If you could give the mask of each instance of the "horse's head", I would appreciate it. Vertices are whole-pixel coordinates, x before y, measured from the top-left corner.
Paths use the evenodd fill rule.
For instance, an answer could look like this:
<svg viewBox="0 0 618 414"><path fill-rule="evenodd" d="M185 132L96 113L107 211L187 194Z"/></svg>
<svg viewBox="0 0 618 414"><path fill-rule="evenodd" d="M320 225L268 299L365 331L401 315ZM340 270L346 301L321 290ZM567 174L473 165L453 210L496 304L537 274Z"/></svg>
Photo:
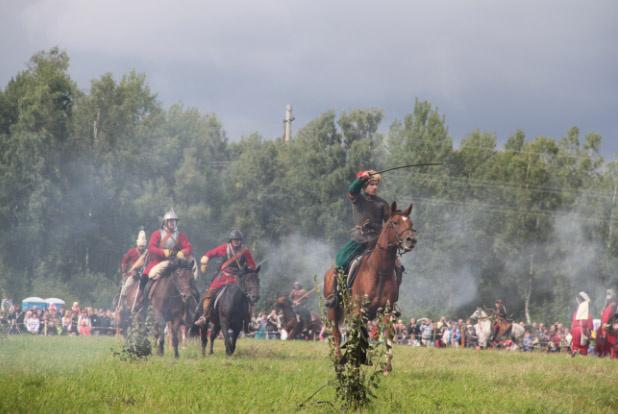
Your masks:
<svg viewBox="0 0 618 414"><path fill-rule="evenodd" d="M487 314L481 307L477 307L475 311L470 317L470 319L477 319L487 318L488 315Z"/></svg>
<svg viewBox="0 0 618 414"><path fill-rule="evenodd" d="M255 271L250 271L244 274L242 278L243 289L249 300L253 306L259 299L260 286L259 275L260 267L259 265Z"/></svg>
<svg viewBox="0 0 618 414"><path fill-rule="evenodd" d="M194 278L193 267L193 261L189 261L182 259L178 259L171 265L174 266L171 276L175 285L175 286L179 293L183 302L186 303L191 298L193 298L193 291L192 282Z"/></svg>
<svg viewBox="0 0 618 414"><path fill-rule="evenodd" d="M415 247L417 242L416 235L416 231L413 227L413 222L410 216L413 207L412 203L405 211L398 211L396 202L393 202L391 206L391 214L389 220L384 224L387 232L387 240L388 246L393 246L402 251L405 252L411 251Z"/></svg>

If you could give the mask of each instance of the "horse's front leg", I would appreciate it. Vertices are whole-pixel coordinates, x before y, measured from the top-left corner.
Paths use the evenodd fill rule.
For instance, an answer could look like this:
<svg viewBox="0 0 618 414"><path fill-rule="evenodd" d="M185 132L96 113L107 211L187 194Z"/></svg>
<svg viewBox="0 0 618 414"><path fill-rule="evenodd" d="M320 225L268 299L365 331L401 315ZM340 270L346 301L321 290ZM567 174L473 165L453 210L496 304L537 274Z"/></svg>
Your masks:
<svg viewBox="0 0 618 414"><path fill-rule="evenodd" d="M177 319L170 323L171 331L171 338L172 346L174 350L174 356L175 358L179 358L179 352L178 348L179 344L179 333L180 329L181 321L180 319Z"/></svg>
<svg viewBox="0 0 618 414"><path fill-rule="evenodd" d="M392 370L393 347L394 331L392 324L392 313L384 314L384 318L385 328L383 333L385 340L386 351L385 353L386 359L386 363L383 371L385 375L389 375Z"/></svg>
<svg viewBox="0 0 618 414"><path fill-rule="evenodd" d="M205 356L206 347L208 343L208 324L204 324L206 325L199 328L200 332L202 356Z"/></svg>
<svg viewBox="0 0 618 414"><path fill-rule="evenodd" d="M341 310L337 307L335 308L329 308L327 312L327 318L331 321L332 327L333 343L334 341L336 357L338 362L340 361L342 356L341 353L341 333L339 327L339 313Z"/></svg>
<svg viewBox="0 0 618 414"><path fill-rule="evenodd" d="M160 313L156 312L155 311L154 320L155 341L157 345L157 355L162 356L164 355L165 331L165 327L166 323L163 317Z"/></svg>
<svg viewBox="0 0 618 414"><path fill-rule="evenodd" d="M219 323L217 323L213 325L210 336L210 343L209 354L213 354L214 350L213 349L214 345L214 341L220 330L220 326Z"/></svg>

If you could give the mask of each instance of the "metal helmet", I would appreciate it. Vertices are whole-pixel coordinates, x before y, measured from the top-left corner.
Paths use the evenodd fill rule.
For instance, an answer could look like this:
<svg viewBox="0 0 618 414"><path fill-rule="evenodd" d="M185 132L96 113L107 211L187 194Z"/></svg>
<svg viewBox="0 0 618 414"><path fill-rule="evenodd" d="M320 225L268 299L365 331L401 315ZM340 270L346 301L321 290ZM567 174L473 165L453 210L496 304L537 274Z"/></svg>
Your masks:
<svg viewBox="0 0 618 414"><path fill-rule="evenodd" d="M302 288L302 284L298 281L296 281L293 283L293 287L296 289L300 289Z"/></svg>
<svg viewBox="0 0 618 414"><path fill-rule="evenodd" d="M163 218L163 221L169 220L171 219L178 220L178 217L173 207L171 209L166 212Z"/></svg>
<svg viewBox="0 0 618 414"><path fill-rule="evenodd" d="M140 230L137 238L136 245L139 247L145 247L147 243L145 231L144 230Z"/></svg>
<svg viewBox="0 0 618 414"><path fill-rule="evenodd" d="M606 300L611 300L615 298L616 296L614 289L610 288L606 290Z"/></svg>
<svg viewBox="0 0 618 414"><path fill-rule="evenodd" d="M233 229L229 234L228 241L234 240L238 240L242 241L243 239L243 235L239 230L235 229Z"/></svg>

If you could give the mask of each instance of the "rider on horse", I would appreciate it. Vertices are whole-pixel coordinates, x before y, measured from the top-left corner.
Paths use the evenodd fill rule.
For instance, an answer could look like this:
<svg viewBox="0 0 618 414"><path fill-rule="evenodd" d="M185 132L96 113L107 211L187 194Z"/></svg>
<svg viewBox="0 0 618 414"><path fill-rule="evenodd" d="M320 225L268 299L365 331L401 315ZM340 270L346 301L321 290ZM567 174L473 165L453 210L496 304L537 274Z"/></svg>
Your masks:
<svg viewBox="0 0 618 414"><path fill-rule="evenodd" d="M132 247L123 255L120 266L120 271L122 275L126 277L128 272L134 264L146 250L146 235L144 230L140 230L137 237L136 246Z"/></svg>
<svg viewBox="0 0 618 414"><path fill-rule="evenodd" d="M295 313L300 317L301 321L305 323L305 326L310 322L311 316L309 311L306 305L308 301L308 298L312 291L308 291L303 288L300 282L294 281L293 287L288 296L292 304L292 307Z"/></svg>
<svg viewBox="0 0 618 414"><path fill-rule="evenodd" d="M196 326L204 326L209 319L211 310L211 301L215 292L226 285L232 283L237 283L237 278L242 276L248 271L256 271L256 265L249 248L242 245L243 235L239 230L232 230L228 238L228 242L211 249L202 256L200 268L201 273L206 273L208 263L211 258L216 257L222 257L226 259L220 266L218 274L213 280L208 290L202 299L201 316L195 323Z"/></svg>
<svg viewBox="0 0 618 414"><path fill-rule="evenodd" d="M338 271L344 273L350 270L349 266L353 260L374 247L382 229L383 223L387 221L390 215L390 207L385 200L377 196L378 187L381 181L381 175L372 170L358 172L356 178L349 186L347 195L353 206L353 220L355 225L352 230L351 239L339 249L336 255L336 267ZM324 282L329 286L325 286L325 291L330 292L325 302L326 306L332 307L336 305L336 276ZM403 266L397 261L396 271L398 284L400 284L403 271Z"/></svg>
<svg viewBox="0 0 618 414"><path fill-rule="evenodd" d="M501 299L497 299L495 303L494 311L495 319L493 326L492 333L490 340L491 341L495 340L498 336L501 326L508 324L506 307Z"/></svg>
<svg viewBox="0 0 618 414"><path fill-rule="evenodd" d="M144 273L141 277L139 293L137 303L143 303L147 297L146 288L149 280L163 271L165 266L169 263L170 259L176 258L181 259L189 259L192 255L192 247L185 233L178 230L178 217L173 208L164 215L160 229L153 232L150 237L148 245L148 257Z"/></svg>
<svg viewBox="0 0 618 414"><path fill-rule="evenodd" d="M127 290L140 278L141 272L137 265L134 270L134 265L142 256L146 250L146 235L144 230L140 230L137 239L136 246L131 248L123 255L120 266L120 271L123 277L121 292L120 293L119 304L123 303Z"/></svg>

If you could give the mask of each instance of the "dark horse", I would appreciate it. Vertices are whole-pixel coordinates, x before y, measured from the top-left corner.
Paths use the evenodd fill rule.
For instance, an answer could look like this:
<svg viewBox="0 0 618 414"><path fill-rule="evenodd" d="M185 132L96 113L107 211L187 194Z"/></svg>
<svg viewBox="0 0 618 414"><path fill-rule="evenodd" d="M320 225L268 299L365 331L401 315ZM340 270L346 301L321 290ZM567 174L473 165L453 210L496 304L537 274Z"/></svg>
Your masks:
<svg viewBox="0 0 618 414"><path fill-rule="evenodd" d="M374 320L379 309L386 309L387 305L392 309L398 297L398 291L399 287L394 272L398 251L407 252L412 250L416 244L416 232L413 227L413 223L409 216L412 210L412 204L405 211L399 211L395 201L391 206L391 212L390 217L384 225L374 248L371 253L363 258L359 266L356 277L351 288L351 297L355 312L359 312L363 304L367 302L366 309L368 320ZM341 335L339 324L343 318L343 310L340 302L336 307L328 308L327 315L333 326L332 330L337 356L341 358ZM392 341L394 334L391 329L385 333L387 348L387 361L384 371L388 374L392 369ZM325 272L325 286L331 286L327 282L338 276L334 267ZM324 294L327 298L330 293L324 290Z"/></svg>
<svg viewBox="0 0 618 414"><path fill-rule="evenodd" d="M154 314L155 341L157 342L157 355L163 355L165 338L164 331L167 322L172 322L169 324L175 358L179 358L178 345L178 335L181 324L188 325L193 319L193 311L197 305L193 294L192 281L194 277L192 261L181 259L173 259L164 274L152 282L149 292L149 302Z"/></svg>
<svg viewBox="0 0 618 414"><path fill-rule="evenodd" d="M243 327L247 328L251 320L251 308L259 299L259 278L258 274L260 269L259 266L255 272L249 272L239 277L240 284L229 284L224 287L225 290L221 293L216 293L214 297L213 309L210 313L210 321L213 325L210 334L210 344L209 353L212 354L213 350L214 341L220 331L223 333L226 352L228 356L234 353L238 336ZM204 355L208 340L208 322L200 327L200 333L202 348L202 355Z"/></svg>
<svg viewBox="0 0 618 414"><path fill-rule="evenodd" d="M303 339L312 340L317 338L322 327L322 323L319 317L311 314L308 315L310 320L306 321L301 318L299 314L294 311L290 299L284 296L281 296L275 300L275 308L281 312L282 316L281 320L282 328L285 329L288 335L287 339Z"/></svg>

